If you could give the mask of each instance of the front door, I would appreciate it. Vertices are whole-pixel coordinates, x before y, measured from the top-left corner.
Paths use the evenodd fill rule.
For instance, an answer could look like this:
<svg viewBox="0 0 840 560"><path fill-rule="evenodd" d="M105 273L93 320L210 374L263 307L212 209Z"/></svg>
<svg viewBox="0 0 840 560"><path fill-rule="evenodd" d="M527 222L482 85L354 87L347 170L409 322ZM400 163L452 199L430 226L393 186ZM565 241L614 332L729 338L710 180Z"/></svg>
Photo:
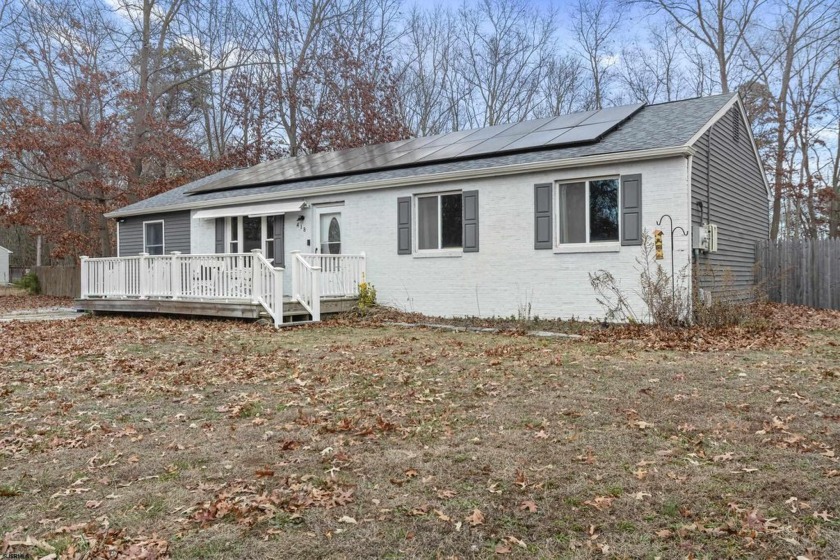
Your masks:
<svg viewBox="0 0 840 560"><path fill-rule="evenodd" d="M322 256L318 261L321 267L321 294L328 297L344 296L346 292L343 279L341 259L337 257L342 253L342 230L341 213L332 209L325 209L318 213L316 251Z"/></svg>

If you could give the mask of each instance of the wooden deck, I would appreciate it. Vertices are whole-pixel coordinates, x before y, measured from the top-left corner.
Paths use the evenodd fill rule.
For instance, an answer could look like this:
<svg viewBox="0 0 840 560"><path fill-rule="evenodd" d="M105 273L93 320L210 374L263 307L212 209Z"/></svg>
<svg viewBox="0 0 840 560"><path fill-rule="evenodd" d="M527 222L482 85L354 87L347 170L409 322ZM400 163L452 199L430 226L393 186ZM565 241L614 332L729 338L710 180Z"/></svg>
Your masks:
<svg viewBox="0 0 840 560"><path fill-rule="evenodd" d="M183 315L248 319L254 320L267 315L262 306L246 300L238 301L216 301L181 299L175 300L168 298L90 298L74 300L76 310L98 313L129 313ZM321 316L349 312L357 305L357 298L322 298L321 303ZM284 297L283 308L284 321L299 321L308 319L310 313L298 302Z"/></svg>

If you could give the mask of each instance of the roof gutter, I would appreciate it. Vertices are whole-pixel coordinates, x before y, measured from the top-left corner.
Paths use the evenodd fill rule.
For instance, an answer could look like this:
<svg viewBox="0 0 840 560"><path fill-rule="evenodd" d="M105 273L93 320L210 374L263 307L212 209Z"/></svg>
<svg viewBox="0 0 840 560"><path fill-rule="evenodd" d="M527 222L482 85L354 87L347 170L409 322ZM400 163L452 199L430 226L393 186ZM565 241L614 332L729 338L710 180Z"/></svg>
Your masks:
<svg viewBox="0 0 840 560"><path fill-rule="evenodd" d="M680 156L695 155L695 149L688 145L672 147L613 153L573 158L497 166L479 169L472 169L403 177L364 181L350 184L342 184L221 199L178 203L166 206L124 211L118 210L104 214L108 218L118 218L157 213L226 206L245 203L270 201L321 195L340 194L361 191L395 188L423 183L424 185L466 179L503 176L523 173L591 166L620 162L649 160Z"/></svg>

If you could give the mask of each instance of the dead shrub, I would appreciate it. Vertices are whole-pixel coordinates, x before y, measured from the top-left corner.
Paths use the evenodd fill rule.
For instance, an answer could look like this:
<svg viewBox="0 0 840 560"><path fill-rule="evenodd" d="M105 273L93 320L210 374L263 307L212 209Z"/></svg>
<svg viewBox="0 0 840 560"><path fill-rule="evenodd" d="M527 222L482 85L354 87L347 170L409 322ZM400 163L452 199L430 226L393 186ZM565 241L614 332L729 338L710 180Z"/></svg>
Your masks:
<svg viewBox="0 0 840 560"><path fill-rule="evenodd" d="M615 321L631 323L649 322L662 327L676 327L688 324L690 315L690 299L687 293L687 281L686 267L673 275L669 274L655 258L655 249L653 240L646 230L642 232L641 254L636 260L639 277L638 294L645 306L645 312L641 315L633 309L629 298L608 271L602 270L589 274L590 283L598 295L596 299L606 311L605 319L609 322Z"/></svg>
<svg viewBox="0 0 840 560"><path fill-rule="evenodd" d="M709 265L693 267L695 281L692 293L688 290L689 266L684 267L672 275L656 260L653 238L645 230L642 235L641 255L636 259L639 282L637 294L644 305L644 314L634 310L631 301L610 272L602 270L589 274L590 282L597 295L596 299L605 310L605 321L634 324L646 322L658 327L671 328L684 327L691 324L710 329L721 329L731 327L747 327L751 329L764 329L768 320L759 313L763 307L756 304L765 300L763 286L755 286L750 290L738 289L730 269L722 269Z"/></svg>

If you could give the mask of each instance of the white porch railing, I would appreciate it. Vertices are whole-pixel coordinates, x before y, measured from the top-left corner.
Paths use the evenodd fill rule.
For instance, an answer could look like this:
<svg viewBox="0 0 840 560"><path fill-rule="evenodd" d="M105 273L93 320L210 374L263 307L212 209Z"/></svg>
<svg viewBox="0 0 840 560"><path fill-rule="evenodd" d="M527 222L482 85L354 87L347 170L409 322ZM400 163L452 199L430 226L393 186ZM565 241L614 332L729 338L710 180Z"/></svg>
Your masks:
<svg viewBox="0 0 840 560"><path fill-rule="evenodd" d="M259 250L249 253L231 254L183 255L174 251L171 255L152 256L144 254L136 257L98 258L81 257L81 298L157 299L239 302L247 301L262 305L278 326L283 320L283 268L272 267ZM359 284L365 281L365 254L353 255L334 255L304 254L292 250L292 299L298 301L309 313L314 321L320 320L321 299L333 297L357 297Z"/></svg>
<svg viewBox="0 0 840 560"><path fill-rule="evenodd" d="M315 266L309 263L299 251L292 251L292 298L298 301L311 315L313 321L320 321L320 284L321 270L319 266Z"/></svg>
<svg viewBox="0 0 840 560"><path fill-rule="evenodd" d="M97 258L81 257L81 298L154 298L223 301L227 302L248 301L261 304L271 316L276 326L282 323L283 268L274 268L257 249L253 253L234 254L182 255L174 251L171 255L151 256L143 254L137 257Z"/></svg>
<svg viewBox="0 0 840 560"><path fill-rule="evenodd" d="M280 325L283 321L283 268L276 268L266 260L260 252L255 252L253 278L253 288L252 292L255 300L265 308L274 321L275 326Z"/></svg>
<svg viewBox="0 0 840 560"><path fill-rule="evenodd" d="M365 281L366 269L366 253L354 254L305 254L301 253L300 257L311 267L319 267L321 271L320 286L321 297L357 297L359 284Z"/></svg>

